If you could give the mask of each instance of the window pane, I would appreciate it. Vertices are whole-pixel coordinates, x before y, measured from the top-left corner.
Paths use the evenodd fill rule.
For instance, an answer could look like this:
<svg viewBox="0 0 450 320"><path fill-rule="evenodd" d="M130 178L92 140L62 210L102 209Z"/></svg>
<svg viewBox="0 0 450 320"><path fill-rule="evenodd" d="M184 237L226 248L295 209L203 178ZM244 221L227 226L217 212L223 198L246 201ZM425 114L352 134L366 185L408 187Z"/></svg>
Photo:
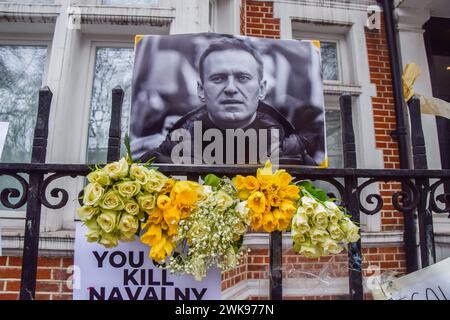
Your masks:
<svg viewBox="0 0 450 320"><path fill-rule="evenodd" d="M323 75L323 80L339 80L338 62L337 49L337 43L333 42L321 42L322 69Z"/></svg>
<svg viewBox="0 0 450 320"><path fill-rule="evenodd" d="M336 168L343 168L343 151L341 131L341 127L340 110L326 110L325 114L326 120L327 149L327 153L329 162L329 167Z"/></svg>
<svg viewBox="0 0 450 320"><path fill-rule="evenodd" d="M114 87L121 86L125 92L124 101L122 111L121 129L122 133L122 141L125 134L128 130L128 123L130 108L130 103L131 83L134 55L133 49L129 48L99 48L96 53L95 72L92 91L88 141L87 162L92 163L105 162L107 157L107 148L111 115L111 92ZM123 155L125 150L122 143L121 147Z"/></svg>
<svg viewBox="0 0 450 320"><path fill-rule="evenodd" d="M8 122L9 126L4 148L1 158L1 162L29 162L31 157L32 143L38 103L38 93L41 86L44 71L47 52L47 47L27 46L0 46L0 121Z"/></svg>
<svg viewBox="0 0 450 320"><path fill-rule="evenodd" d="M103 0L102 3L102 4L107 5L139 5L150 6L154 6L158 4L158 0Z"/></svg>

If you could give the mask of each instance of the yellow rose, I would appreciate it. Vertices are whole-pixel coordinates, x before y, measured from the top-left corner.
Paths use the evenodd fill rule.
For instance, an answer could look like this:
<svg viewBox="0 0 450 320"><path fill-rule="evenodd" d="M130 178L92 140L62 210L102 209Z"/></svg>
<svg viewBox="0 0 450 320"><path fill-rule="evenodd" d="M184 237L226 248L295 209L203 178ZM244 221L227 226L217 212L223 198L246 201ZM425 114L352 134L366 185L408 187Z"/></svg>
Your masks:
<svg viewBox="0 0 450 320"><path fill-rule="evenodd" d="M297 245L302 243L306 241L306 237L304 233L302 233L295 228L294 227L291 231L291 236L293 240Z"/></svg>
<svg viewBox="0 0 450 320"><path fill-rule="evenodd" d="M103 169L109 176L111 179L116 180L126 177L128 175L128 171L129 167L127 162L125 158L123 158L119 160L119 161L107 164Z"/></svg>
<svg viewBox="0 0 450 320"><path fill-rule="evenodd" d="M96 182L100 184L102 186L106 186L110 185L111 181L111 180L108 174L104 171L100 169L97 170L92 172L87 175L87 178L90 183Z"/></svg>
<svg viewBox="0 0 450 320"><path fill-rule="evenodd" d="M328 238L322 244L322 248L325 254L336 254L340 253L343 249L337 242L333 240Z"/></svg>
<svg viewBox="0 0 450 320"><path fill-rule="evenodd" d="M247 201L247 205L250 209L256 213L263 213L266 209L266 199L263 193L258 191L251 194Z"/></svg>
<svg viewBox="0 0 450 320"><path fill-rule="evenodd" d="M316 200L308 196L304 196L301 198L301 202L303 207L307 212L308 215L313 212L317 205L318 204Z"/></svg>
<svg viewBox="0 0 450 320"><path fill-rule="evenodd" d="M137 203L133 200L127 200L124 204L124 210L128 213L132 215L137 216L138 215L140 211L140 207L139 207L138 203Z"/></svg>
<svg viewBox="0 0 450 320"><path fill-rule="evenodd" d="M107 210L114 210L119 211L124 209L124 203L122 199L122 198L118 192L113 190L108 190L110 191L106 192L104 196L100 202L100 207Z"/></svg>
<svg viewBox="0 0 450 320"><path fill-rule="evenodd" d="M148 181L148 169L143 166L136 164L132 164L130 167L130 177L140 184L141 185L145 185Z"/></svg>
<svg viewBox="0 0 450 320"><path fill-rule="evenodd" d="M328 213L329 219L331 223L336 224L342 219L343 215L343 213L336 204L330 201L325 201L324 204L328 211Z"/></svg>
<svg viewBox="0 0 450 320"><path fill-rule="evenodd" d="M310 230L309 220L306 214L306 213L302 207L299 207L297 211L297 212L293 218L292 225L293 223L293 228L296 228L300 233L304 233Z"/></svg>
<svg viewBox="0 0 450 320"><path fill-rule="evenodd" d="M84 206L76 209L78 214L78 215L82 221L90 220L91 219L100 212L99 208L97 207L88 206Z"/></svg>
<svg viewBox="0 0 450 320"><path fill-rule="evenodd" d="M249 189L250 193L258 190L260 186L258 180L253 176L248 176L244 178L244 186L248 191Z"/></svg>
<svg viewBox="0 0 450 320"><path fill-rule="evenodd" d="M257 231L258 230L262 227L262 214L260 213L251 212L250 217L251 219L250 224L253 230Z"/></svg>
<svg viewBox="0 0 450 320"><path fill-rule="evenodd" d="M164 211L163 213L164 217L164 220L168 226L173 225L177 225L180 220L180 213L177 209L176 207L170 207L169 209Z"/></svg>
<svg viewBox="0 0 450 320"><path fill-rule="evenodd" d="M171 199L166 195L160 195L157 200L157 207L163 210L168 209L171 204Z"/></svg>
<svg viewBox="0 0 450 320"><path fill-rule="evenodd" d="M137 200L141 209L149 213L155 208L156 201L156 197L152 194L143 194L137 196Z"/></svg>
<svg viewBox="0 0 450 320"><path fill-rule="evenodd" d="M95 219L91 219L93 220L88 220L84 222L88 230L87 231L85 235L87 239L88 242L97 242L100 238L101 229L99 225L97 223Z"/></svg>
<svg viewBox="0 0 450 320"><path fill-rule="evenodd" d="M108 248L112 248L117 246L118 244L118 237L115 235L111 233L101 232L101 240L98 242L101 244L105 247Z"/></svg>
<svg viewBox="0 0 450 320"><path fill-rule="evenodd" d="M148 179L146 184L144 185L144 189L149 192L151 193L156 192L160 192L165 185L168 179L165 175L158 171L154 169L149 169L147 175Z"/></svg>
<svg viewBox="0 0 450 320"><path fill-rule="evenodd" d="M346 235L346 241L351 242L355 242L359 240L360 238L359 231L359 227L356 226L350 219L346 218L343 218L339 223L339 225Z"/></svg>
<svg viewBox="0 0 450 320"><path fill-rule="evenodd" d="M140 192L141 186L138 182L134 181L124 181L114 185L115 190L117 190L120 195L126 199L130 199L136 195Z"/></svg>
<svg viewBox="0 0 450 320"><path fill-rule="evenodd" d="M324 242L328 237L329 239L329 235L327 231L320 229L318 229L314 228L310 230L311 243L315 245L320 244L318 243Z"/></svg>
<svg viewBox="0 0 450 320"><path fill-rule="evenodd" d="M107 233L111 232L115 229L117 220L117 213L116 211L108 210L101 210L101 213L96 220L101 229Z"/></svg>
<svg viewBox="0 0 450 320"><path fill-rule="evenodd" d="M144 234L140 237L141 242L150 246L152 246L156 244L161 241L162 237L162 230L160 226L158 225L152 224Z"/></svg>
<svg viewBox="0 0 450 320"><path fill-rule="evenodd" d="M160 241L151 247L150 254L149 254L151 258L152 259L158 262L161 262L165 260L167 256L171 255L172 252L174 247L173 243L165 237L162 237Z"/></svg>
<svg viewBox="0 0 450 320"><path fill-rule="evenodd" d="M273 214L271 213L267 213L267 212L263 214L262 224L263 228L266 232L271 232L277 229L278 225L278 224Z"/></svg>
<svg viewBox="0 0 450 320"><path fill-rule="evenodd" d="M103 188L99 183L95 182L91 183L89 183L84 189L84 191L83 204L87 206L97 206L101 199L104 193L104 189Z"/></svg>
<svg viewBox="0 0 450 320"><path fill-rule="evenodd" d="M118 226L118 230L124 233L133 233L133 235L137 231L139 226L139 222L137 218L132 215L128 214L122 214Z"/></svg>
<svg viewBox="0 0 450 320"><path fill-rule="evenodd" d="M298 251L298 253L306 257L306 258L313 259L319 258L321 256L321 252L320 247L315 245L310 242L306 242L308 243L303 243L300 247Z"/></svg>
<svg viewBox="0 0 450 320"><path fill-rule="evenodd" d="M328 216L327 212L322 204L318 203L316 207L314 213L311 218L311 219L313 223L316 228L324 230L327 228L328 224Z"/></svg>
<svg viewBox="0 0 450 320"><path fill-rule="evenodd" d="M331 239L338 241L344 240L345 234L341 228L336 224L331 224L329 225L328 225L327 229L330 235Z"/></svg>
<svg viewBox="0 0 450 320"><path fill-rule="evenodd" d="M119 235L119 240L123 242L134 242L136 239L135 233L126 233L120 232Z"/></svg>
<svg viewBox="0 0 450 320"><path fill-rule="evenodd" d="M235 233L239 235L243 235L246 232L247 228L241 221L240 223L236 224L234 230Z"/></svg>
<svg viewBox="0 0 450 320"><path fill-rule="evenodd" d="M223 211L227 209L232 205L233 205L233 198L226 193L220 190L215 194L215 196L217 209L221 210Z"/></svg>

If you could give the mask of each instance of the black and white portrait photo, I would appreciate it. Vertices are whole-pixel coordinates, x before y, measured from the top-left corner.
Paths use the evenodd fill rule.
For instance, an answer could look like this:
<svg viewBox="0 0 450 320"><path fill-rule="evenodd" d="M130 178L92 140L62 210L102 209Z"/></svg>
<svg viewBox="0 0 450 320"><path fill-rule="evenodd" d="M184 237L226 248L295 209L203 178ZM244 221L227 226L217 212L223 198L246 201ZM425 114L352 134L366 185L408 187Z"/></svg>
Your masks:
<svg viewBox="0 0 450 320"><path fill-rule="evenodd" d="M132 102L130 120L130 142L133 159L144 161L151 159L156 163L195 164L263 164L268 158L274 163L311 166L322 165L326 159L323 86L321 69L320 50L317 44L309 41L267 39L205 33L162 36L138 36L136 43L132 90Z"/></svg>

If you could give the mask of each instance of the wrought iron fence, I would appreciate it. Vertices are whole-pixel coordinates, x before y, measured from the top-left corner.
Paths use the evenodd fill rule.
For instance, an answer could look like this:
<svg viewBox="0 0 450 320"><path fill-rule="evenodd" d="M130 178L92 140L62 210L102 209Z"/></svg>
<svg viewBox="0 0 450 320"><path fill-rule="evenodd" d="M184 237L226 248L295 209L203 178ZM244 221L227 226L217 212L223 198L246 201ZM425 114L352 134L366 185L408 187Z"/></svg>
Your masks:
<svg viewBox="0 0 450 320"><path fill-rule="evenodd" d="M353 221L360 223L360 212L367 215L378 213L383 207L383 199L380 194L370 193L363 200L362 197L371 186L383 182L400 182L403 190L392 193L392 205L405 216L405 247L408 273L418 269L418 263L415 224L414 218L417 215L420 239L421 266L424 267L435 262L432 213L450 213L450 194L442 193L439 187L450 180L450 170L427 170L426 155L420 116L420 102L414 98L409 102L411 125L412 158L414 163L415 170L395 169L382 170L376 169L357 169L355 140L352 122L352 104L350 95L341 95L340 101L345 169L326 169L291 166L284 166L295 178L327 182L337 190L336 197L342 199L342 203L351 215ZM40 220L42 206L52 209L64 208L69 199L68 191L62 188L51 188L50 184L59 178L85 176L90 172L89 165L61 164L45 164L48 130L48 121L52 94L49 88L40 89L38 116L35 129L31 163L13 164L0 164L0 174L12 177L20 183L20 188L6 188L1 191L0 196L1 203L6 207L16 209L26 204L25 234L22 265L20 299L27 300L35 297ZM254 174L256 166L206 166L198 165L186 166L161 164L158 169L169 175L183 175L191 179L197 179L207 173L229 176L240 174ZM277 231L270 234L269 254L270 258L270 299L282 299L283 284L282 269L282 233ZM118 160L120 152L120 123L123 98L123 90L118 87L112 90L112 117L109 134L107 162ZM363 299L362 257L361 240L348 246L349 296L352 299ZM19 174L29 174L28 182ZM49 190L50 199L46 196Z"/></svg>

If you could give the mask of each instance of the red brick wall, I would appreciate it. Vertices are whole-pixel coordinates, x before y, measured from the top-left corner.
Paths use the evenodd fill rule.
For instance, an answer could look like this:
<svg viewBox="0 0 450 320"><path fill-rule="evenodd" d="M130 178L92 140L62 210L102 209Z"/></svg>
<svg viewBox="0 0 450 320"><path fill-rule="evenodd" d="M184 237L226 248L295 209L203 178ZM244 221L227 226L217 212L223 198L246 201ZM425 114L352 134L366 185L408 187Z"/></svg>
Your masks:
<svg viewBox="0 0 450 320"><path fill-rule="evenodd" d="M279 19L273 19L273 2L268 1L266 2L258 1L242 0L241 15L241 34L251 36L270 38L280 38L280 24Z"/></svg>
<svg viewBox="0 0 450 320"><path fill-rule="evenodd" d="M373 114L376 146L383 154L384 164L385 168L399 168L399 152L397 142L390 135L391 131L396 129L394 100L387 41L383 20L382 18L381 29L376 29L370 30L366 28L365 31L371 83L375 84L376 88L376 97L372 97ZM385 204L381 215L382 231L395 230L403 230L403 214L395 210L392 204L391 197L394 192L400 191L400 183L384 183L380 185L380 193L383 198Z"/></svg>
<svg viewBox="0 0 450 320"><path fill-rule="evenodd" d="M71 275L67 268L73 264L73 258L61 258L63 257L48 258L40 257L38 260L38 267L36 289L36 300L72 300L72 290L67 287L67 280ZM0 300L15 300L19 298L22 257L4 256L0 258Z"/></svg>

